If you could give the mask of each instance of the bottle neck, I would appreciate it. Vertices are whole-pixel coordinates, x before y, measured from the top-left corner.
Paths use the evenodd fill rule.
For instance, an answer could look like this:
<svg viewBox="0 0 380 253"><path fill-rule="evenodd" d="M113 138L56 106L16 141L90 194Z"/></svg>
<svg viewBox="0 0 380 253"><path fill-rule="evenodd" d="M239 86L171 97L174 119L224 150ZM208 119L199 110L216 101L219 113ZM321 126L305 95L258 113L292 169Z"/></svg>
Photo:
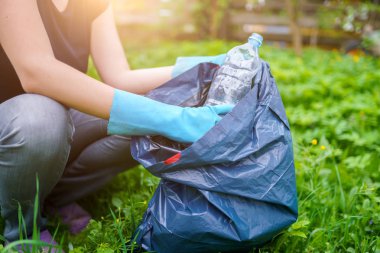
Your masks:
<svg viewBox="0 0 380 253"><path fill-rule="evenodd" d="M260 46L260 44L256 42L253 42L249 41L249 44L253 49L257 49L257 51Z"/></svg>
<svg viewBox="0 0 380 253"><path fill-rule="evenodd" d="M262 36L256 33L254 33L249 37L248 42L252 47L257 49L258 51L258 49L262 44L263 39Z"/></svg>

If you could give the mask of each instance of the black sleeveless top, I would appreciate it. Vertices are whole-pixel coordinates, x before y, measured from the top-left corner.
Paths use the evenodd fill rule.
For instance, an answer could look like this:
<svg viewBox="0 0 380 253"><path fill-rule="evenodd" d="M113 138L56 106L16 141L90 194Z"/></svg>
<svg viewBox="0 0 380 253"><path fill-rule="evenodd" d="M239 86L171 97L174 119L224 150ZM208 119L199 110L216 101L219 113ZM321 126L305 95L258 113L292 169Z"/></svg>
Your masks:
<svg viewBox="0 0 380 253"><path fill-rule="evenodd" d="M63 12L59 12L51 0L37 0L39 11L49 38L56 59L63 62L84 73L87 71L90 48L91 26L93 20L108 8L109 0L69 0L67 7ZM24 93L19 79L14 69L0 44L0 103L17 95Z"/></svg>

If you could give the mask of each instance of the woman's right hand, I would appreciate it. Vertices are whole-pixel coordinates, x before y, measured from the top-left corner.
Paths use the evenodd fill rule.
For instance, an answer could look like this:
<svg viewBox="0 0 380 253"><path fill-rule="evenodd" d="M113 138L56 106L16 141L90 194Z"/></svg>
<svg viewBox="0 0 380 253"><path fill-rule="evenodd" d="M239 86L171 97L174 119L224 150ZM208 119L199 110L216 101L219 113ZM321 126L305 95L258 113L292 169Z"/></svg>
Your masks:
<svg viewBox="0 0 380 253"><path fill-rule="evenodd" d="M162 135L172 140L187 143L192 143L199 139L217 123L221 120L220 115L226 114L232 110L233 106L229 105L208 106L195 108L175 106L162 103L148 98L123 91L115 90L108 127L108 134L133 135Z"/></svg>

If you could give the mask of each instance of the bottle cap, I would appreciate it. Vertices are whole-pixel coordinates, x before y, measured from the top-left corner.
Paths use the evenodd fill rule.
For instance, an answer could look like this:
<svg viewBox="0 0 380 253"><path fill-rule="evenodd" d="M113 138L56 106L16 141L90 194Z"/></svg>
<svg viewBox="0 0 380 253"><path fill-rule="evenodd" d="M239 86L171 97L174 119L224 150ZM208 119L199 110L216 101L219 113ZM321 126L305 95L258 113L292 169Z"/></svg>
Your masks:
<svg viewBox="0 0 380 253"><path fill-rule="evenodd" d="M261 46L263 42L263 38L260 34L256 33L254 33L249 37L248 42L254 47L259 47Z"/></svg>

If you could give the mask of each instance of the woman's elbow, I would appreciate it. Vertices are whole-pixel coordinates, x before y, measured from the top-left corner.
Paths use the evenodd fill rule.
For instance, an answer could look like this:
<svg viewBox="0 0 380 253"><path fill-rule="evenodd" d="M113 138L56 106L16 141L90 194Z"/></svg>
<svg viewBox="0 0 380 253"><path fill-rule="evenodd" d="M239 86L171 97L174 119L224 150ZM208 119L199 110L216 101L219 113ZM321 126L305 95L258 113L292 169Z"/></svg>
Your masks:
<svg viewBox="0 0 380 253"><path fill-rule="evenodd" d="M55 58L54 60L49 59L42 61L37 62L31 61L26 63L19 69L18 74L22 87L25 92L30 93L38 93L42 92L40 90L44 83L44 82L48 81L50 74L51 70L56 62Z"/></svg>
<svg viewBox="0 0 380 253"><path fill-rule="evenodd" d="M35 87L37 86L33 83L35 83L32 79L32 78L28 76L26 77L20 77L21 87L22 85L23 90L27 93L36 93Z"/></svg>

